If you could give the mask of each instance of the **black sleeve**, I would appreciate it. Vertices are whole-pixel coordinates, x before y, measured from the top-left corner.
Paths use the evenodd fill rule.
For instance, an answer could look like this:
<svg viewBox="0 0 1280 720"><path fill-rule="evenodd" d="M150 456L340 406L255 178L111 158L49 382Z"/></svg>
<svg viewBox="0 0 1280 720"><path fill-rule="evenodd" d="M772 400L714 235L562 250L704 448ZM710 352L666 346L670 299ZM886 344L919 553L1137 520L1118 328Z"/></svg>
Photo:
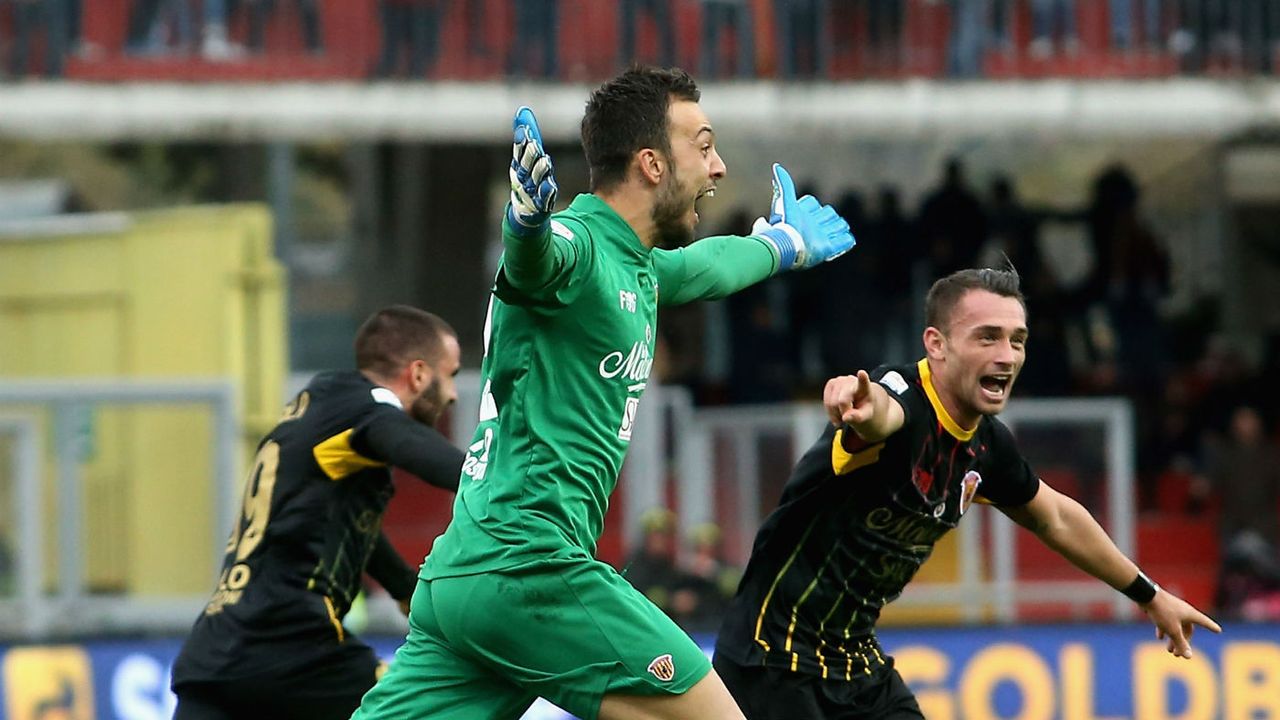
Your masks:
<svg viewBox="0 0 1280 720"><path fill-rule="evenodd" d="M890 397L900 405L904 413L904 429L912 427L912 422L922 420L928 416L925 407L927 402L923 394L916 385L901 372L901 368L893 366L880 366L869 373L870 379L884 387Z"/></svg>
<svg viewBox="0 0 1280 720"><path fill-rule="evenodd" d="M373 413L352 432L351 448L361 455L404 470L435 486L456 492L465 455L463 451L452 444L438 432L410 418L406 413L389 407L384 411Z"/></svg>
<svg viewBox="0 0 1280 720"><path fill-rule="evenodd" d="M380 532L373 551L366 566L367 571L395 600L406 600L411 597L417 583L417 574L405 561L393 547L384 533Z"/></svg>
<svg viewBox="0 0 1280 720"><path fill-rule="evenodd" d="M1031 501L1039 490L1040 480L1024 457L1019 452L1012 434L1005 425L994 417L989 419L992 429L989 452L984 461L983 481L976 492L994 504L1002 506L1021 506Z"/></svg>

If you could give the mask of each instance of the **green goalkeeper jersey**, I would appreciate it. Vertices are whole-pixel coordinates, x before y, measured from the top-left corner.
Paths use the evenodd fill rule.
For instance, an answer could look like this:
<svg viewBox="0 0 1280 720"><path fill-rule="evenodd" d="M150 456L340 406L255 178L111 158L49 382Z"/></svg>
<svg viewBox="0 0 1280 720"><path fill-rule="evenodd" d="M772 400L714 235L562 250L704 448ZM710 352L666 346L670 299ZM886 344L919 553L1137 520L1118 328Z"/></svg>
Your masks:
<svg viewBox="0 0 1280 720"><path fill-rule="evenodd" d="M759 237L714 236L674 251L645 248L630 226L599 197L580 194L566 211L554 215L547 233L520 236L504 223L505 254L491 295L486 325L479 424L465 460L451 524L437 540L419 575L426 580L593 557L604 519L633 431L638 408L653 365L658 305L722 297L772 275L778 265L776 253Z"/></svg>

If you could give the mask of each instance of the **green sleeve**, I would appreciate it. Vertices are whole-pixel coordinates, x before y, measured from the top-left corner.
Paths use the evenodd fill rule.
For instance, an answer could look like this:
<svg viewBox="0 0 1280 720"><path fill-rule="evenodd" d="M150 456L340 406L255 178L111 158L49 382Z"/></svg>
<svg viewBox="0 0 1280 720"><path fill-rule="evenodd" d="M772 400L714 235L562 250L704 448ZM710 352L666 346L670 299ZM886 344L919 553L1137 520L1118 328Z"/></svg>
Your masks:
<svg viewBox="0 0 1280 720"><path fill-rule="evenodd" d="M591 265L590 244L586 229L575 223L576 231L557 220L553 220L540 232L523 233L513 230L508 220L504 218L503 225L504 252L498 286L506 296L502 299L523 304L519 298L538 304L562 305L568 302Z"/></svg>
<svg viewBox="0 0 1280 720"><path fill-rule="evenodd" d="M714 236L699 240L686 247L671 251L654 250L654 264L658 275L660 303L668 305L682 304L697 300L710 300L722 298L767 278L778 270L778 257L766 241L754 236Z"/></svg>

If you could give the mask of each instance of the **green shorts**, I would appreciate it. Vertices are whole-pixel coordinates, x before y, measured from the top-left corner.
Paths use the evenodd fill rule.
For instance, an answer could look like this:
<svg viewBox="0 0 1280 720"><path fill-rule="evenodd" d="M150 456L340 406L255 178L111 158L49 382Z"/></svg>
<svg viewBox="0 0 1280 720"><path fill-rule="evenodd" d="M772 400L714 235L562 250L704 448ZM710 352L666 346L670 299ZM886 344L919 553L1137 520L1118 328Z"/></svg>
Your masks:
<svg viewBox="0 0 1280 720"><path fill-rule="evenodd" d="M395 720L426 717L434 720L518 718L537 696L543 697L583 720L596 720L603 695L612 693L648 695L683 694L711 671L710 662L688 635L608 565L597 561L577 562L420 582L412 598L409 635L385 675L366 696L352 720Z"/></svg>

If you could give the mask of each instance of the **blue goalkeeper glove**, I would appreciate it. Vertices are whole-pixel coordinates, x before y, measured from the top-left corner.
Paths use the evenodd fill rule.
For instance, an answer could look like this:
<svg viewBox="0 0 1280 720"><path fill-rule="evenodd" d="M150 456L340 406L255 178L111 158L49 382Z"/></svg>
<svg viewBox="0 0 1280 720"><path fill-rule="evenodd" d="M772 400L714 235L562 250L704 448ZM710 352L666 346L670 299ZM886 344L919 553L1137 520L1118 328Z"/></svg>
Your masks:
<svg viewBox="0 0 1280 720"><path fill-rule="evenodd" d="M544 150L541 136L534 113L527 107L523 106L518 109L513 121L513 157L510 167L511 194L508 209L508 218L511 229L518 233L530 233L542 231L546 226L554 206L558 190L551 159Z"/></svg>
<svg viewBox="0 0 1280 720"><path fill-rule="evenodd" d="M779 163L773 164L773 197L770 219L759 218L753 227L752 234L763 238L772 244L779 257L779 271L793 269L806 269L834 259L851 249L856 243L848 224L831 206L822 204L810 194L797 198L793 179Z"/></svg>

